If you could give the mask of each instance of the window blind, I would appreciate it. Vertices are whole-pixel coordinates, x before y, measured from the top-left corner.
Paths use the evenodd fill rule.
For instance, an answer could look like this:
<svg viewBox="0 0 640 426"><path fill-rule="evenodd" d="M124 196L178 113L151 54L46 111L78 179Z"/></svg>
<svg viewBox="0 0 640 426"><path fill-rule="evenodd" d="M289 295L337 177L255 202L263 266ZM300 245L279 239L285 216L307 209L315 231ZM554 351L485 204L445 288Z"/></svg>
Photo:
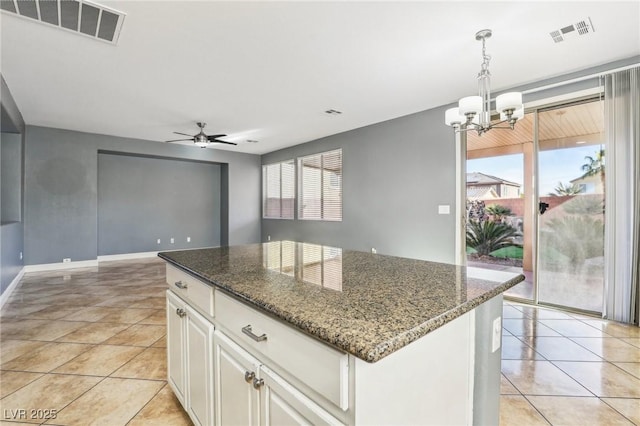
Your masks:
<svg viewBox="0 0 640 426"><path fill-rule="evenodd" d="M263 218L271 218L294 219L295 187L295 164L294 159L282 162L263 166Z"/></svg>
<svg viewBox="0 0 640 426"><path fill-rule="evenodd" d="M298 218L310 220L342 221L342 149L299 158L300 185L299 190L299 207Z"/></svg>

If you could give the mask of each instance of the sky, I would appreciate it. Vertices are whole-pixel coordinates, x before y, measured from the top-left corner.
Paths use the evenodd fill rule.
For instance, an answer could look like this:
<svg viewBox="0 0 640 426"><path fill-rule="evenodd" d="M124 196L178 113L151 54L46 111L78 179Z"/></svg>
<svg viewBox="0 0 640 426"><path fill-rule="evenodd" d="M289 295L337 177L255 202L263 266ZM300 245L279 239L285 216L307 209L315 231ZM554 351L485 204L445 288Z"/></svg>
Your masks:
<svg viewBox="0 0 640 426"><path fill-rule="evenodd" d="M554 188L561 182L566 185L571 180L584 175L580 167L586 163L585 156L595 157L600 145L584 145L570 148L540 151L538 163L540 195L547 195L555 192ZM514 182L523 184L523 154L511 155L469 160L467 162L467 172L480 172Z"/></svg>

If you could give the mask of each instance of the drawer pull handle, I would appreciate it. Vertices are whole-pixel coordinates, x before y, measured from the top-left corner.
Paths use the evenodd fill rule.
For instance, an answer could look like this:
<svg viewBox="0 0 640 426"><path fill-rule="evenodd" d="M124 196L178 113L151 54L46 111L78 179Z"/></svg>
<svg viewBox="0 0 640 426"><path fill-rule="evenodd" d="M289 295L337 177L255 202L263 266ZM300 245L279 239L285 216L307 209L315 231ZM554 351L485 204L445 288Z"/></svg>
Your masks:
<svg viewBox="0 0 640 426"><path fill-rule="evenodd" d="M178 281L174 283L175 286L181 289L187 289L187 284L183 284L182 281Z"/></svg>
<svg viewBox="0 0 640 426"><path fill-rule="evenodd" d="M261 379L254 378L253 381L253 387L258 390L259 390L260 387L264 385L264 381L265 380Z"/></svg>
<svg viewBox="0 0 640 426"><path fill-rule="evenodd" d="M246 371L244 376L245 380L247 383L251 383L255 377L255 373L253 372Z"/></svg>
<svg viewBox="0 0 640 426"><path fill-rule="evenodd" d="M252 339L257 342L259 342L267 340L267 335L263 334L259 336L253 333L252 331L252 327L251 325L247 325L241 329L244 334L248 336Z"/></svg>

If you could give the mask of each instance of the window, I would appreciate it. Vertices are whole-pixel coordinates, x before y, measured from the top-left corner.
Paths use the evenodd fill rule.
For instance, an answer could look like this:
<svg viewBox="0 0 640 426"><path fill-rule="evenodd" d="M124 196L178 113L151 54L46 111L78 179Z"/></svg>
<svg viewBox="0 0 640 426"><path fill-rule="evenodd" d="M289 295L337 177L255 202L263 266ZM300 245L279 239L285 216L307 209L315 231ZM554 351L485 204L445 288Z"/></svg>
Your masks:
<svg viewBox="0 0 640 426"><path fill-rule="evenodd" d="M342 221L342 149L303 157L298 159L300 179L299 184L299 205L298 218L308 220Z"/></svg>
<svg viewBox="0 0 640 426"><path fill-rule="evenodd" d="M293 219L294 215L295 189L295 164L294 159L282 162L263 166L263 218L270 218Z"/></svg>

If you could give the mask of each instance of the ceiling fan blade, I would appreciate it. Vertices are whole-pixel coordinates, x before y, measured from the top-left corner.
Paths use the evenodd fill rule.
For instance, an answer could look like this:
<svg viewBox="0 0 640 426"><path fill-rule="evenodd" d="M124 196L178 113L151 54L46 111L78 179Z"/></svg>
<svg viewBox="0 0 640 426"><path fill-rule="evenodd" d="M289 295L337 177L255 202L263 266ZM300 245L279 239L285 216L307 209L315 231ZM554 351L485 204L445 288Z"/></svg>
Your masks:
<svg viewBox="0 0 640 426"><path fill-rule="evenodd" d="M179 132L174 132L172 133L176 134L192 137L193 139L193 135L191 135Z"/></svg>
<svg viewBox="0 0 640 426"><path fill-rule="evenodd" d="M208 135L207 138L211 141L212 141L218 138L228 136L225 134L218 134L214 135Z"/></svg>
<svg viewBox="0 0 640 426"><path fill-rule="evenodd" d="M216 139L212 139L214 140L210 140L210 142L215 143L219 143L233 145L237 145L237 143L224 141Z"/></svg>
<svg viewBox="0 0 640 426"><path fill-rule="evenodd" d="M193 138L189 138L191 139L185 139L173 140L166 141L164 142L168 143L183 141L193 141Z"/></svg>

